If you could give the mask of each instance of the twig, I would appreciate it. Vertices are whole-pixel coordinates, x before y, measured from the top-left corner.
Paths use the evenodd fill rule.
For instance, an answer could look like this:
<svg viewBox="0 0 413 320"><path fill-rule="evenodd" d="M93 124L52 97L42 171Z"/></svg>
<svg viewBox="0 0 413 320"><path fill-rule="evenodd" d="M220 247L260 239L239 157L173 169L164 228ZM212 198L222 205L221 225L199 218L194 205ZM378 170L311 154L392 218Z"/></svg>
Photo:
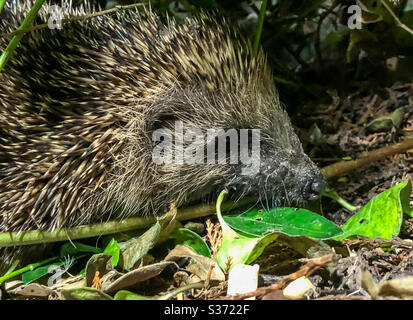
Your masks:
<svg viewBox="0 0 413 320"><path fill-rule="evenodd" d="M396 144L388 146L374 150L359 158L354 160L348 161L342 161L332 164L321 169L323 176L328 179L342 176L354 170L363 166L392 155L401 153L405 152L410 149L413 149L413 139L408 139Z"/></svg>
<svg viewBox="0 0 413 320"><path fill-rule="evenodd" d="M257 290L250 292L233 296L224 297L223 300L241 300L252 297L262 296L271 292L277 290L284 288L288 283L299 278L303 276L308 276L315 272L316 270L330 262L333 261L334 255L330 254L317 258L309 259L305 259L306 264L297 271L284 277L280 280L270 286L258 288Z"/></svg>
<svg viewBox="0 0 413 320"><path fill-rule="evenodd" d="M390 7L386 2L386 0L383 0L382 3L384 6L388 11L394 19L396 22L397 26L401 27L403 29L412 35L413 35L413 30L408 27L404 24L403 24Z"/></svg>
<svg viewBox="0 0 413 320"><path fill-rule="evenodd" d="M123 10L129 9L146 5L145 3L136 3L134 4L121 6L117 6L113 8L106 10L96 12L89 14L62 19L62 24L88 20L99 16L111 14ZM17 30L0 36L3 38L8 38L12 36L34 31L36 30L48 28L48 23L39 24L32 27L24 28L20 28Z"/></svg>

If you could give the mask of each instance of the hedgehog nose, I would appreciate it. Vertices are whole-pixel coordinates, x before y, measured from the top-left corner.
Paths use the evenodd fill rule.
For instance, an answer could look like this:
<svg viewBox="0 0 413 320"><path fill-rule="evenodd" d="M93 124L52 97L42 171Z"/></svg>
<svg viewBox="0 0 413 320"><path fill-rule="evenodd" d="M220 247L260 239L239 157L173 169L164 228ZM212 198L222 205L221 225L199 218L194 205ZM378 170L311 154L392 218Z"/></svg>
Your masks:
<svg viewBox="0 0 413 320"><path fill-rule="evenodd" d="M320 177L316 177L318 178L309 179L304 186L303 191L303 196L305 200L309 200L309 201L317 199L320 195L324 189L325 185L325 184L324 180Z"/></svg>

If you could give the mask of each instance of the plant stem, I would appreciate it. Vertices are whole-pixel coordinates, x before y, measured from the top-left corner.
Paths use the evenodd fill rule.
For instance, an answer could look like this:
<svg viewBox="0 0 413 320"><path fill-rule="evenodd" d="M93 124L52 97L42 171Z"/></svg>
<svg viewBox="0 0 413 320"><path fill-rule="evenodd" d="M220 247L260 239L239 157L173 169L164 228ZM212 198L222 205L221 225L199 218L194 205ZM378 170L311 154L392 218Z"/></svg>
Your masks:
<svg viewBox="0 0 413 320"><path fill-rule="evenodd" d="M339 196L337 192L334 190L329 188L325 188L327 189L323 192L323 196L325 196L330 198L334 200L345 208L350 211L355 211L361 208L359 207L361 206L354 206L349 203Z"/></svg>
<svg viewBox="0 0 413 320"><path fill-rule="evenodd" d="M23 34L18 34L13 37L9 43L5 50L0 57L0 71L3 69L8 60L11 56L18 45L23 36ZM19 28L20 29L24 29L29 27L32 23L37 15L38 12L43 4L45 0L36 0L36 1ZM0 8L2 8L1 5L0 3Z"/></svg>
<svg viewBox="0 0 413 320"><path fill-rule="evenodd" d="M265 17L267 2L267 0L263 0L261 6L259 13L258 23L255 38L253 49L253 52L255 56L257 54L261 36Z"/></svg>
<svg viewBox="0 0 413 320"><path fill-rule="evenodd" d="M138 216L121 220L116 220L107 222L88 225L84 225L67 229L60 229L52 231L46 231L36 230L21 232L6 232L0 233L0 247L5 247L27 245L62 241L73 240L118 233L121 232L146 228L152 226L156 221L155 217L146 217ZM203 204L186 208L178 209L178 211L176 219L180 221L192 219L214 214L215 212L215 205L207 205ZM229 210L241 206L256 202L255 197L248 197L236 202L228 201L223 204L223 210Z"/></svg>
<svg viewBox="0 0 413 320"><path fill-rule="evenodd" d="M47 264L58 259L60 257L52 257L36 263L31 264L23 268L19 269L15 271L6 273L4 276L0 277L0 285L5 281L12 278L24 273L28 271L34 270L34 269Z"/></svg>

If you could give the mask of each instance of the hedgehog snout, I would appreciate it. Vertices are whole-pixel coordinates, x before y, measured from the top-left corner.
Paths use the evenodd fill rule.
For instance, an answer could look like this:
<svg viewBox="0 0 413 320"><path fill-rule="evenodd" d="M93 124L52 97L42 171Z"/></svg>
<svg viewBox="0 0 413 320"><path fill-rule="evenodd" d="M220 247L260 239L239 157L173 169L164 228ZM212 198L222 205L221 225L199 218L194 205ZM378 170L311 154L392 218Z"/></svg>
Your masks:
<svg viewBox="0 0 413 320"><path fill-rule="evenodd" d="M324 189L326 184L319 170L313 162L304 154L295 154L292 156L287 156L278 162L274 162L261 172L261 181L265 183L267 187L272 184L278 191L277 193L282 197L286 197L290 201L310 201L319 198Z"/></svg>
<svg viewBox="0 0 413 320"><path fill-rule="evenodd" d="M302 189L302 195L304 200L309 200L309 201L318 199L320 196L325 187L325 183L324 179L320 176L314 176L316 177L312 177L308 178L304 185Z"/></svg>

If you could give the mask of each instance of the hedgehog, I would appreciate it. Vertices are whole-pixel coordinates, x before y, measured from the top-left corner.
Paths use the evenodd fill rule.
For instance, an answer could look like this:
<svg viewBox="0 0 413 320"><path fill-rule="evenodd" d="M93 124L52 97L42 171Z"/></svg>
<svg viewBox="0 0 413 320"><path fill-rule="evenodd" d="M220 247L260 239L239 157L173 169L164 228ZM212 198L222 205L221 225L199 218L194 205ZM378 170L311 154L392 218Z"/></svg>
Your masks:
<svg viewBox="0 0 413 320"><path fill-rule="evenodd" d="M0 75L0 232L35 230L51 230L129 217L133 215L160 215L173 201L179 207L203 201L212 201L223 187L234 190L231 194L237 199L254 194L267 207L297 203L317 198L325 184L319 170L304 152L301 144L281 103L263 49L254 52L248 38L242 35L236 25L217 13L202 13L178 23L172 18L162 19L150 9L132 8L83 20L66 23L59 29L41 28L27 33ZM154 141L153 135L156 130L168 130L176 139L175 126L179 120L185 128L212 129L260 129L259 171L242 174L245 164L224 162L197 164L176 162L154 163L153 150L159 142ZM0 15L0 35L16 30L32 5L32 0L9 0ZM82 7L63 12L67 18L92 13L93 9ZM50 5L43 5L35 24L47 23L50 16ZM8 42L7 37L1 37L0 47L3 51Z"/></svg>

